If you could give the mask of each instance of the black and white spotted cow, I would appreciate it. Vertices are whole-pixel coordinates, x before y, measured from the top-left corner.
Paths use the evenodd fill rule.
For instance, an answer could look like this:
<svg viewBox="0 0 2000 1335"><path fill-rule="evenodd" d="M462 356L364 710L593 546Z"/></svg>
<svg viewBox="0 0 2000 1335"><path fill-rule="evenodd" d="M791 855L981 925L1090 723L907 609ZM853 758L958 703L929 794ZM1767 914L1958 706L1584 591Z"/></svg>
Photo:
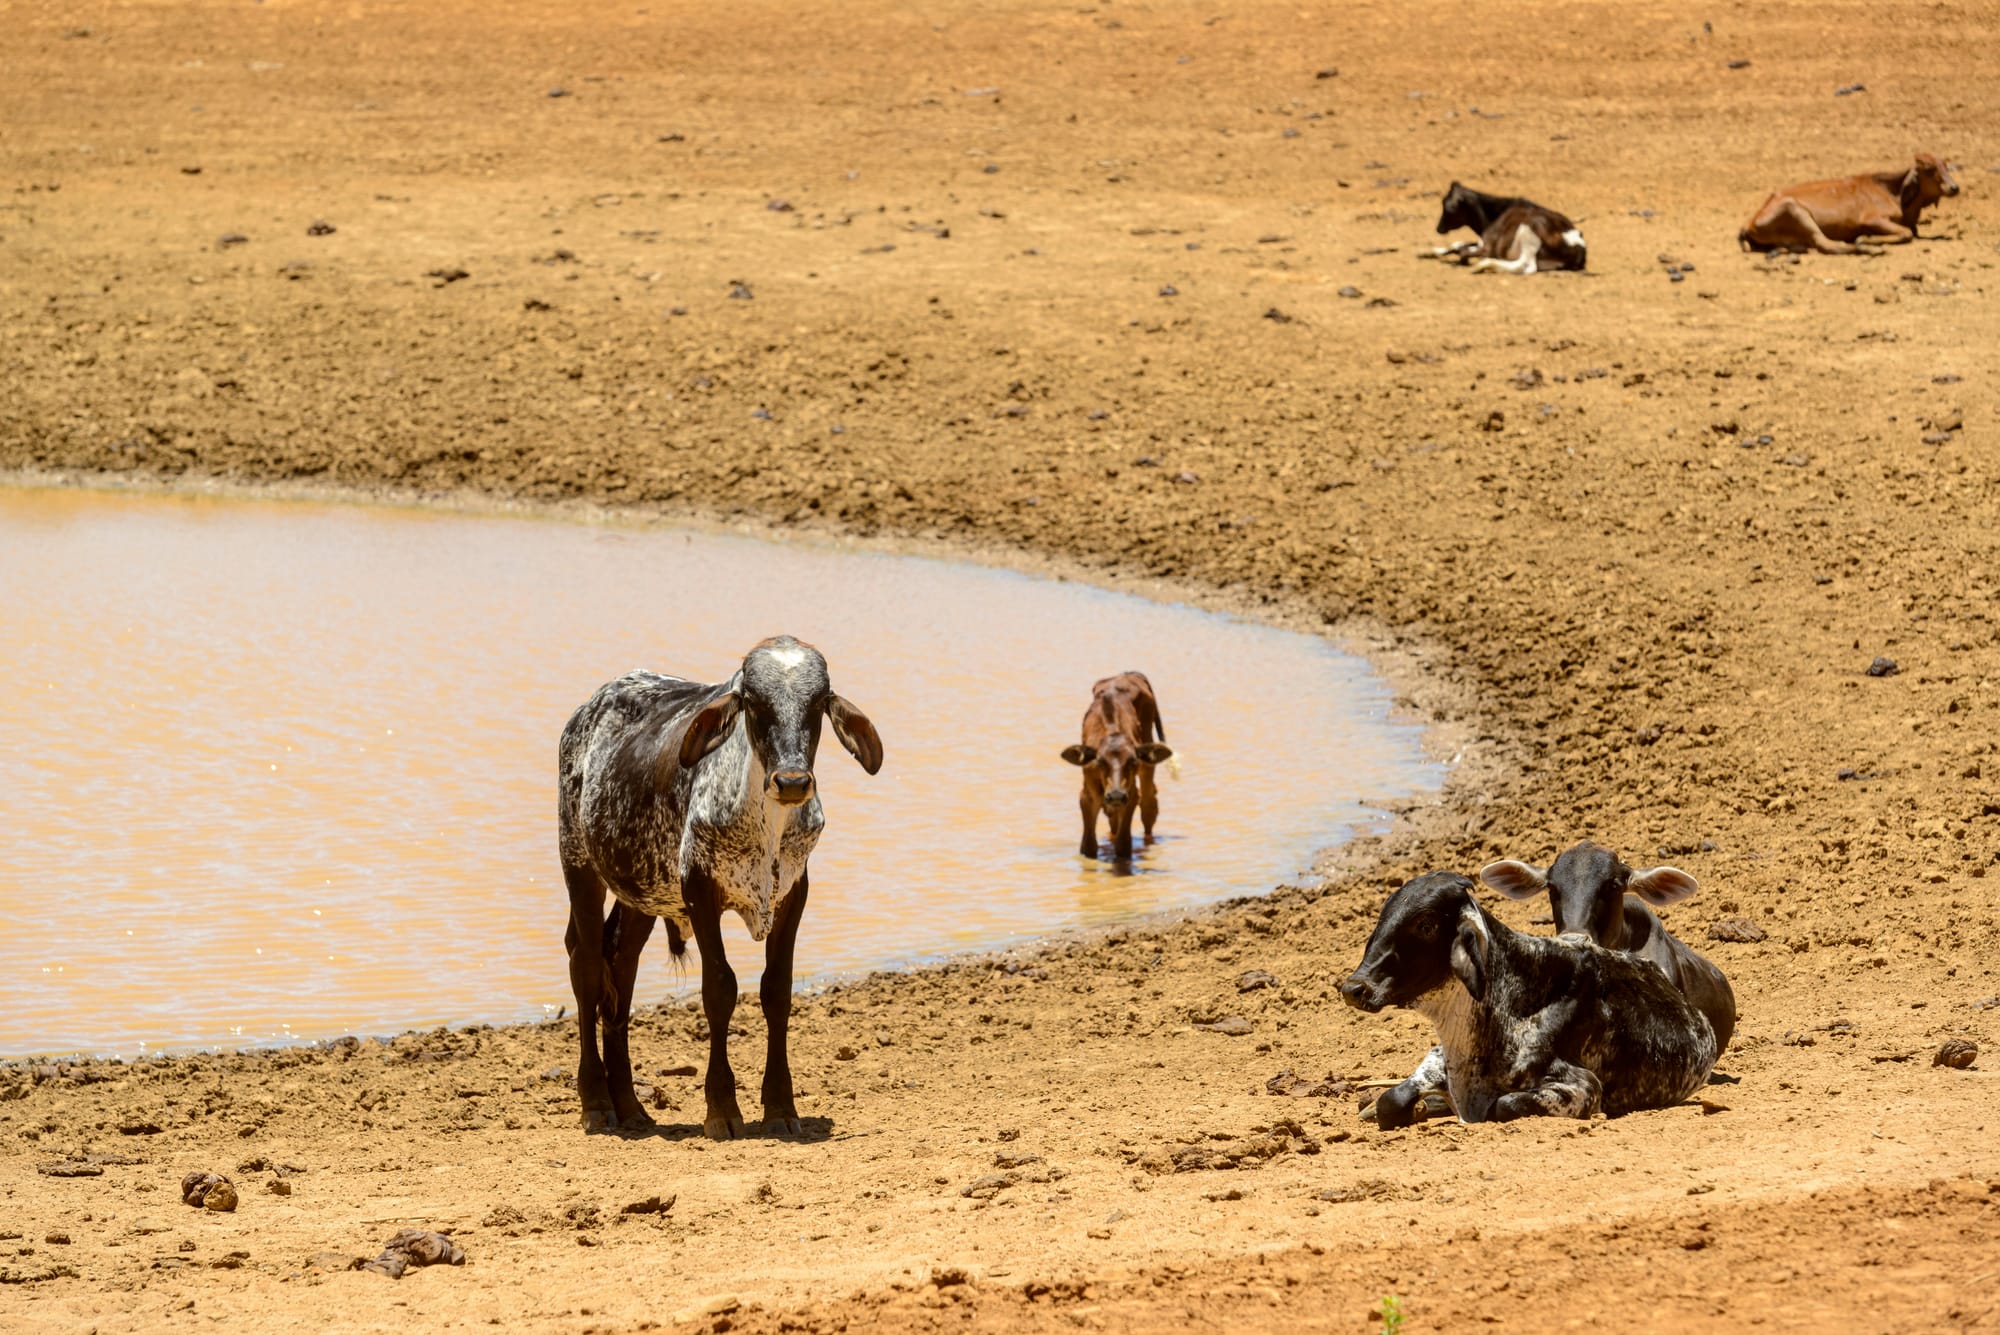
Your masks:
<svg viewBox="0 0 2000 1335"><path fill-rule="evenodd" d="M1495 861L1481 869L1480 880L1510 899L1527 900L1547 889L1557 933L1582 933L1603 947L1632 953L1653 962L1708 1020L1715 1034L1718 1059L1727 1048L1737 1019L1733 990L1721 970L1669 932L1648 906L1666 907L1694 896L1699 886L1694 876L1669 865L1634 871L1612 851L1587 840L1562 853L1547 870L1516 860Z"/></svg>
<svg viewBox="0 0 2000 1335"><path fill-rule="evenodd" d="M1348 1003L1369 1014L1390 1006L1415 1009L1432 1021L1440 1043L1411 1077L1379 1099L1375 1116L1383 1130L1408 1124L1424 1095L1443 1088L1464 1123L1534 1116L1587 1117L1600 1109L1610 1115L1679 1103L1704 1084L1717 1053L1709 1021L1651 964L1625 953L1606 950L1580 935L1543 938L1516 933L1478 906L1469 877L1436 871L1405 884L1385 903L1360 965L1339 987Z"/></svg>
<svg viewBox="0 0 2000 1335"><path fill-rule="evenodd" d="M1500 272L1524 275L1555 269L1584 270L1587 264L1587 246L1579 229L1567 216L1526 199L1485 194L1453 181L1445 194L1436 231L1442 236L1465 226L1479 235L1479 242L1436 248L1434 253L1442 258L1457 258L1469 263L1475 272Z"/></svg>
<svg viewBox="0 0 2000 1335"><path fill-rule="evenodd" d="M787 636L755 645L731 680L715 686L639 670L605 684L571 717L560 738L558 842L572 909L566 938L582 1048L576 1081L586 1130L651 1125L634 1091L627 1036L639 956L657 918L666 920L670 951L681 956L690 935L702 952L702 1004L710 1033L705 1130L714 1139L745 1134L725 1045L739 992L721 941L720 915L734 910L767 950L760 997L770 1036L762 1099L766 1131L800 1130L786 1046L796 933L808 894L807 862L824 824L812 773L823 720L870 775L884 759L880 738L867 716L832 690L825 660L818 650Z"/></svg>

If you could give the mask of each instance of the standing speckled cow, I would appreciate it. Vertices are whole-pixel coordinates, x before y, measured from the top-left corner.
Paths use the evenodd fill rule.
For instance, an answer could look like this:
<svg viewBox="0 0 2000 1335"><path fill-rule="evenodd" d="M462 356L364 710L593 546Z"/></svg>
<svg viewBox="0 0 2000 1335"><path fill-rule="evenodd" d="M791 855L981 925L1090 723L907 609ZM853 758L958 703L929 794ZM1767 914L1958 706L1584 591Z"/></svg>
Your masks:
<svg viewBox="0 0 2000 1335"><path fill-rule="evenodd" d="M825 823L812 772L823 717L846 748L872 776L883 762L882 742L866 715L832 691L824 657L815 649L787 636L755 645L730 681L714 686L638 670L604 685L569 719L559 750L559 842L572 911L566 939L582 1049L576 1078L586 1130L652 1125L634 1090L628 1043L633 985L641 952L657 917L666 920L670 951L680 957L691 935L702 955L702 1001L710 1035L705 1131L717 1139L745 1134L725 1045L739 992L721 941L721 914L736 911L768 954L759 994L770 1037L762 1097L766 1130L800 1131L786 1046L796 934L808 893L807 860ZM606 917L606 891L616 900Z"/></svg>
<svg viewBox="0 0 2000 1335"><path fill-rule="evenodd" d="M1097 857L1096 821L1100 808L1106 816L1116 861L1130 861L1133 851L1131 827L1136 802L1147 841L1151 842L1159 808L1153 767L1172 758L1172 749L1164 743L1164 730L1152 686L1143 673L1130 671L1096 681L1092 691L1093 698L1082 721L1082 743L1064 748L1061 758L1083 769L1079 803L1082 819L1081 856Z"/></svg>

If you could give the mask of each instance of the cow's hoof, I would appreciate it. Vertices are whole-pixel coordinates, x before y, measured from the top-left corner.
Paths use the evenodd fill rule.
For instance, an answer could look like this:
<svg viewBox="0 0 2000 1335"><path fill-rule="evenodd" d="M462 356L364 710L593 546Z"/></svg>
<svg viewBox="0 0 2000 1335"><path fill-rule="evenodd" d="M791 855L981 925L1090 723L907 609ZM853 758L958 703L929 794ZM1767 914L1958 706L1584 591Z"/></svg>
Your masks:
<svg viewBox="0 0 2000 1335"><path fill-rule="evenodd" d="M802 1130L802 1123L795 1113L788 1115L767 1110L763 1125L765 1133L771 1135L799 1135Z"/></svg>
<svg viewBox="0 0 2000 1335"><path fill-rule="evenodd" d="M744 1121L739 1115L724 1116L712 1115L705 1120L704 1131L708 1138L715 1140L726 1140L743 1137L747 1134Z"/></svg>
<svg viewBox="0 0 2000 1335"><path fill-rule="evenodd" d="M585 1132L606 1132L616 1130L619 1125L619 1120L614 1110L608 1106L596 1107L587 1106L582 1111L580 1121Z"/></svg>
<svg viewBox="0 0 2000 1335"><path fill-rule="evenodd" d="M619 1129L632 1130L644 1130L656 1126L655 1120L635 1102L630 1110L621 1110L616 1116L616 1125Z"/></svg>

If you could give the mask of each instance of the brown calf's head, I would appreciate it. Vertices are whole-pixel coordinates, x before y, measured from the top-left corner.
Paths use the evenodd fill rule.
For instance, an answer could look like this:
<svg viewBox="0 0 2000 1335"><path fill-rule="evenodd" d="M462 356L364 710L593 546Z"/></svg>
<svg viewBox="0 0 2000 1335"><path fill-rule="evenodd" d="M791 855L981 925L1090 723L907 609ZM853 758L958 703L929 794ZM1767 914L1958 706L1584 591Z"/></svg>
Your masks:
<svg viewBox="0 0 2000 1335"><path fill-rule="evenodd" d="M756 764L765 776L766 795L787 807L805 803L814 793L813 771L823 718L831 722L838 740L871 776L879 770L883 757L881 741L871 721L856 707L832 690L825 660L817 649L786 635L762 641L748 653L730 690L700 709L682 738L681 765L692 766L730 737L739 714L747 720L747 738Z"/></svg>
<svg viewBox="0 0 2000 1335"><path fill-rule="evenodd" d="M1063 759L1086 770L1086 783L1095 778L1102 786L1101 801L1106 808L1115 811L1131 803L1135 798L1141 767L1163 763L1173 755L1172 749L1164 743L1134 744L1121 730L1106 733L1098 746L1079 744L1068 746L1061 753Z"/></svg>
<svg viewBox="0 0 2000 1335"><path fill-rule="evenodd" d="M1915 165L1905 177L1903 191L1906 196L1914 190L1922 208L1940 199L1957 195L1960 187L1953 174L1950 164L1929 153L1918 152L1915 159Z"/></svg>

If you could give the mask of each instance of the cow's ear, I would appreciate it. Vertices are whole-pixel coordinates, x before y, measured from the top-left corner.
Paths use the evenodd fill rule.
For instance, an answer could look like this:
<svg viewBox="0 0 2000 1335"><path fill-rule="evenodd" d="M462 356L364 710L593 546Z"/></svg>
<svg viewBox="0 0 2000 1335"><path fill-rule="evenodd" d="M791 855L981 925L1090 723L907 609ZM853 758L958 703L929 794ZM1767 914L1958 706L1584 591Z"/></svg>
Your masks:
<svg viewBox="0 0 2000 1335"><path fill-rule="evenodd" d="M1074 744L1061 751L1061 757L1067 762L1077 766L1087 766L1097 758L1097 751L1088 745Z"/></svg>
<svg viewBox="0 0 2000 1335"><path fill-rule="evenodd" d="M1485 1000L1489 977L1488 961L1490 942L1489 934L1476 908L1470 908L1463 914L1451 949L1450 962L1453 974L1476 1002Z"/></svg>
<svg viewBox="0 0 2000 1335"><path fill-rule="evenodd" d="M871 777L879 771L884 759L882 743L874 726L864 713L840 696L830 693L826 705L826 713L841 744Z"/></svg>
<svg viewBox="0 0 2000 1335"><path fill-rule="evenodd" d="M1699 887L1695 876L1672 866L1661 866L1631 873L1626 889L1654 907L1664 907L1679 903L1693 896Z"/></svg>
<svg viewBox="0 0 2000 1335"><path fill-rule="evenodd" d="M682 768L691 768L724 741L735 723L740 707L740 698L734 690L710 702L695 714L682 737L679 760Z"/></svg>
<svg viewBox="0 0 2000 1335"><path fill-rule="evenodd" d="M1138 755L1142 762L1155 765L1166 762L1174 755L1171 747L1163 743L1148 743L1138 747Z"/></svg>
<svg viewBox="0 0 2000 1335"><path fill-rule="evenodd" d="M1513 900L1527 900L1546 888L1546 870L1518 860L1500 860L1488 864L1481 869L1480 880L1490 888Z"/></svg>

